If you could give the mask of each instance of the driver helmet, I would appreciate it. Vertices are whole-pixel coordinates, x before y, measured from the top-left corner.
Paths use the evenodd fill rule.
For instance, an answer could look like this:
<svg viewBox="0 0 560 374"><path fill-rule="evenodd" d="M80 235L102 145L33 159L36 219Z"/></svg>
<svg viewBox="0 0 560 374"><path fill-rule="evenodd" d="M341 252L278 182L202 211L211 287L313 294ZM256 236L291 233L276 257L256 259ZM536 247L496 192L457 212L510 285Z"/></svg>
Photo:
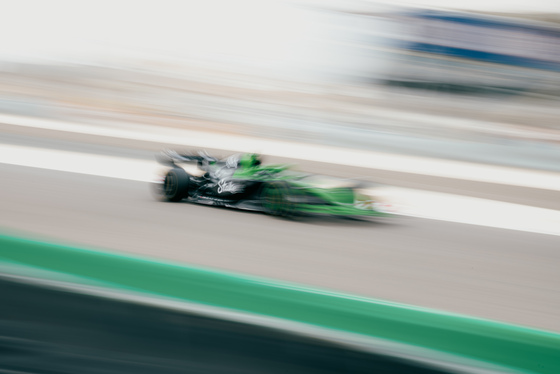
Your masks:
<svg viewBox="0 0 560 374"><path fill-rule="evenodd" d="M240 167L244 168L248 168L257 166L261 164L261 162L260 155L253 153L244 153L240 158L239 163Z"/></svg>

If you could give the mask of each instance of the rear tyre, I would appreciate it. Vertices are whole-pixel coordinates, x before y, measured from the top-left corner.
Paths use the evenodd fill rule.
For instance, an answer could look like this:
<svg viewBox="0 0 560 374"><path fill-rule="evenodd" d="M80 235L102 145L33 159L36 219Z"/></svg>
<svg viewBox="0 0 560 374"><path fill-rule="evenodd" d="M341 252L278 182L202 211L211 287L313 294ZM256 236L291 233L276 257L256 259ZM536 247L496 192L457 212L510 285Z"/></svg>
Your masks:
<svg viewBox="0 0 560 374"><path fill-rule="evenodd" d="M187 197L189 188L190 178L188 174L184 170L180 168L174 168L169 170L165 177L162 188L162 197L166 200L172 202L178 202Z"/></svg>
<svg viewBox="0 0 560 374"><path fill-rule="evenodd" d="M265 213L278 217L291 218L295 215L295 208L294 203L289 200L290 192L290 188L286 183L280 182L266 182L261 188L261 192L260 196Z"/></svg>

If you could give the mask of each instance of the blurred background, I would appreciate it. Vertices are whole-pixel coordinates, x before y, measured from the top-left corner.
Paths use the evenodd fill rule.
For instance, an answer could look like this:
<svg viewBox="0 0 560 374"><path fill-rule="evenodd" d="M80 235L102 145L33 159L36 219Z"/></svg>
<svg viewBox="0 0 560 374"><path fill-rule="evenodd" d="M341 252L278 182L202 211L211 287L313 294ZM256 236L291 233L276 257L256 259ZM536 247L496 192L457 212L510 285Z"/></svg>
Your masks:
<svg viewBox="0 0 560 374"><path fill-rule="evenodd" d="M511 1L471 0L362 1L358 0L86 0L0 0L0 169L0 230L16 235L105 249L297 283L560 332L558 227L560 204L560 2L556 0ZM268 160L299 163L305 171L366 180L405 189L415 204L423 203L423 211L391 223L339 222L295 222L192 205L165 204L152 200L145 180L125 173L137 167L144 171L163 141L92 135L91 126L99 129L175 136L181 146L191 141L178 130L194 130L210 139L244 135L263 145L253 150L266 154L268 145L279 140L308 145L334 146L355 158L367 151L408 157L401 165L415 159L471 162L463 180L458 163L394 169L341 162L321 161L314 148L292 155L289 148ZM19 288L12 285L14 306L0 321L6 331L35 331L25 316L20 310L33 310L19 294ZM55 324L66 325L54 309L49 330L56 336ZM518 219L514 231L501 222ZM445 218L427 215L445 208ZM504 166L512 169L484 169L480 166ZM181 321L175 315L161 317L166 321ZM219 151L236 150L226 142ZM471 199L457 206L455 197ZM27 158L46 163L39 167ZM137 333L136 322L127 332ZM45 301L51 307L65 304Z"/></svg>
<svg viewBox="0 0 560 374"><path fill-rule="evenodd" d="M118 122L159 125L301 140L367 148L429 154L435 151L431 147L406 136L461 139L496 143L495 137L544 141L559 141L560 53L559 5L553 0L524 2L478 1L465 3L428 0L412 3L360 1L219 1L108 1L88 2L23 0L14 4L5 2L0 27L0 110L5 113L53 118L116 126ZM457 9L435 8L444 4Z"/></svg>

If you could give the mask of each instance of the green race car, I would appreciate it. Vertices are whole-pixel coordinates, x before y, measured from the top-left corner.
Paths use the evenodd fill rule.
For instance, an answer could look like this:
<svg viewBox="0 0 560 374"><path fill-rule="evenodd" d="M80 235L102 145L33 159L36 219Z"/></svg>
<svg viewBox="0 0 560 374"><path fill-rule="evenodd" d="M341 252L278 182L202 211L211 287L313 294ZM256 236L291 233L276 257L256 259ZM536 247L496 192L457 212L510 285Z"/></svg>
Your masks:
<svg viewBox="0 0 560 374"><path fill-rule="evenodd" d="M180 153L166 149L155 158L165 167L155 185L156 194L160 199L173 202L185 200L195 203L264 212L273 216L289 217L320 214L337 216L358 217L379 217L390 215L382 209L380 202L373 199L359 183L314 175L299 173L290 170L290 165L263 165L259 155L249 153L233 155L221 160L204 152L192 153Z"/></svg>

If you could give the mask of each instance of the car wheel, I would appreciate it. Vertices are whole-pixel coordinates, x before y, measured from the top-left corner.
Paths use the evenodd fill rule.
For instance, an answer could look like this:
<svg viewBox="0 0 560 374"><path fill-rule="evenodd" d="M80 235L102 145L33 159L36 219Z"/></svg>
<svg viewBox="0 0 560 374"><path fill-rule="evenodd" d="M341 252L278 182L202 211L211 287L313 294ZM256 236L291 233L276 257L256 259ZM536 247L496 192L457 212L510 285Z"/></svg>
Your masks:
<svg viewBox="0 0 560 374"><path fill-rule="evenodd" d="M263 185L261 191L261 199L264 210L266 213L274 216L290 218L294 216L295 208L293 203L288 200L290 192L289 186L287 184L280 182L268 182Z"/></svg>
<svg viewBox="0 0 560 374"><path fill-rule="evenodd" d="M180 201L188 196L188 192L190 179L188 174L184 170L180 168L174 168L169 170L165 177L162 188L162 196L168 201L172 202L176 202Z"/></svg>

